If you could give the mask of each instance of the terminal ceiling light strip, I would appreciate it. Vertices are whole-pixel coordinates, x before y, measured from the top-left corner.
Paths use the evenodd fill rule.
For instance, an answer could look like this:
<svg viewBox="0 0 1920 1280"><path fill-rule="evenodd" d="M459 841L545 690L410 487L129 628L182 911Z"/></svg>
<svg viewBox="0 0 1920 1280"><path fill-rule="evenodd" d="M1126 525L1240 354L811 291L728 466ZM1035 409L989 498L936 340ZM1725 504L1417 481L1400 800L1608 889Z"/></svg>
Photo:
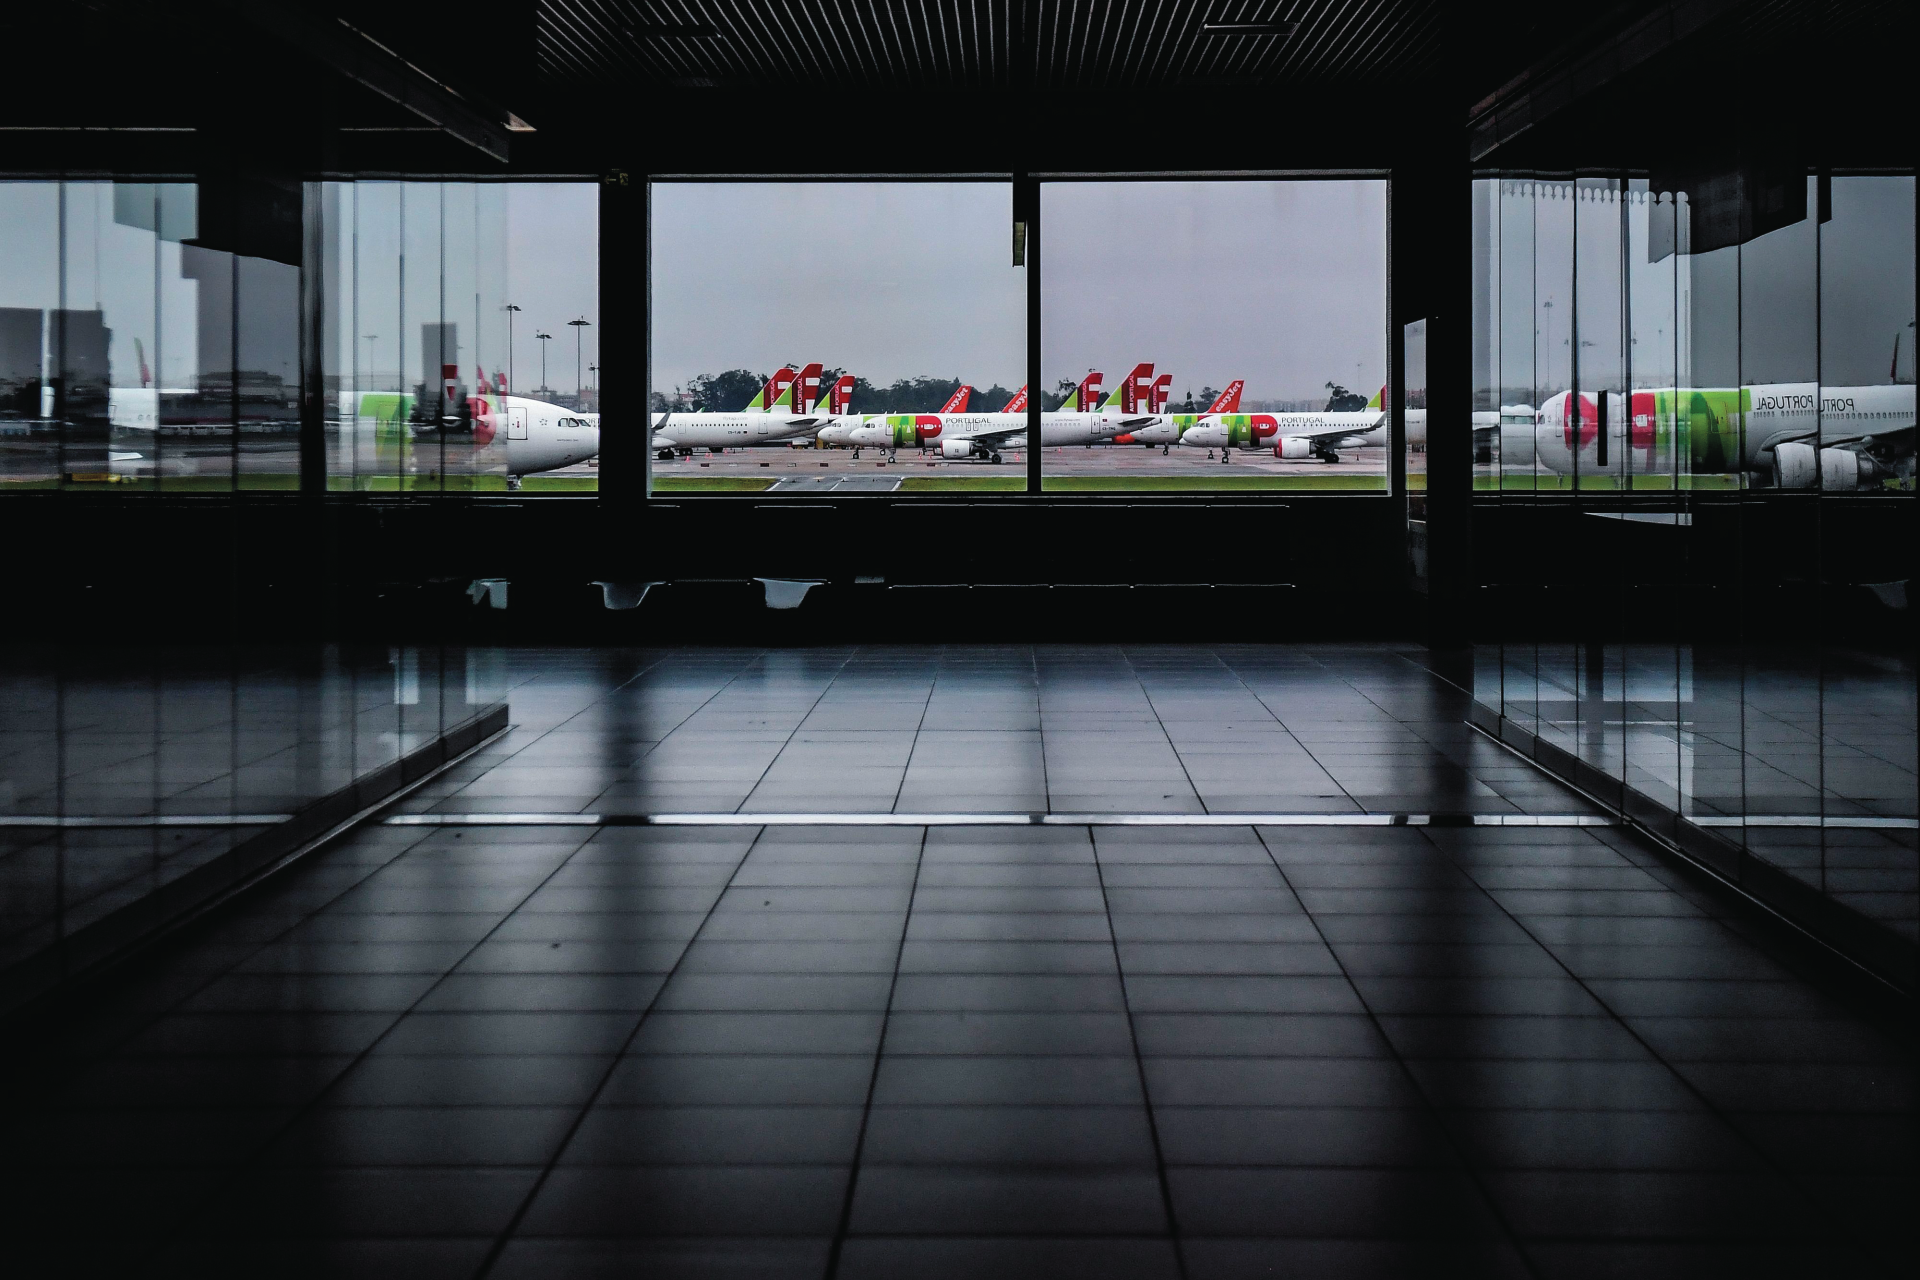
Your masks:
<svg viewBox="0 0 1920 1280"><path fill-rule="evenodd" d="M699 826L732 827L786 826L889 827L992 826L1119 826L1184 828L1207 827L1393 827L1397 826L1612 827L1619 821L1607 815L1287 813L1195 814L1042 813L671 813L649 814L591 813L421 813L389 815L383 826L553 826L576 827L625 826Z"/></svg>
<svg viewBox="0 0 1920 1280"><path fill-rule="evenodd" d="M0 815L0 828L124 828L261 826L276 825L290 821L294 815L283 813L270 814L197 814L98 816Z"/></svg>
<svg viewBox="0 0 1920 1280"><path fill-rule="evenodd" d="M1289 36L1295 33L1299 24L1293 21L1258 21L1254 22L1204 22L1200 29L1201 36L1220 37L1260 37Z"/></svg>

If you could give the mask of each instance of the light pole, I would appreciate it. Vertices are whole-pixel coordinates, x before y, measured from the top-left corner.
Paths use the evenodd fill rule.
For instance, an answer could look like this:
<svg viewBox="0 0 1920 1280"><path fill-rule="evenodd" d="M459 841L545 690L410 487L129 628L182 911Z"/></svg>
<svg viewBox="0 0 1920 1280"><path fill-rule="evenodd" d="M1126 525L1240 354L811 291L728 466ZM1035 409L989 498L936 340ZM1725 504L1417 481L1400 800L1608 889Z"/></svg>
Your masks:
<svg viewBox="0 0 1920 1280"><path fill-rule="evenodd" d="M598 373L598 364L588 366L588 371L595 373L595 382L594 386L595 394L595 406L597 411Z"/></svg>
<svg viewBox="0 0 1920 1280"><path fill-rule="evenodd" d="M569 322L569 326L575 328L576 334L576 400L585 391L581 371L581 345L584 326L587 327L591 324L582 317Z"/></svg>
<svg viewBox="0 0 1920 1280"><path fill-rule="evenodd" d="M541 390L543 394L548 393L546 370L546 343L551 341L552 335L544 332L536 331L536 338L542 342L541 350L542 356L542 369Z"/></svg>
<svg viewBox="0 0 1920 1280"><path fill-rule="evenodd" d="M509 390L515 385L513 372L514 324L515 315L523 309L519 305L508 303L502 309L509 315L509 374L508 378Z"/></svg>

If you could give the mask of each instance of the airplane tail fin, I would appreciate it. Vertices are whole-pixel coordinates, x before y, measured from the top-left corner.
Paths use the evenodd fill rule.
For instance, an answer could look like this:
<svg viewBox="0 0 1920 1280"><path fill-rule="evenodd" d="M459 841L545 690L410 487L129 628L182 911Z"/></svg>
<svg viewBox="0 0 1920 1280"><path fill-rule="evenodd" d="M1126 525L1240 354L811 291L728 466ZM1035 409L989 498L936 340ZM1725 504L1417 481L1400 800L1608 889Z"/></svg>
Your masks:
<svg viewBox="0 0 1920 1280"><path fill-rule="evenodd" d="M842 374L830 387L828 393L829 414L837 416L849 413L855 379L853 374Z"/></svg>
<svg viewBox="0 0 1920 1280"><path fill-rule="evenodd" d="M507 379L505 375L496 370L494 386L500 395L504 396L509 394L509 388Z"/></svg>
<svg viewBox="0 0 1920 1280"><path fill-rule="evenodd" d="M964 412L969 401L972 391L972 387L963 383L946 402L938 412L944 414Z"/></svg>
<svg viewBox="0 0 1920 1280"><path fill-rule="evenodd" d="M1135 366L1101 405L1101 409L1110 409L1129 414L1139 413L1143 390L1151 390L1154 366L1151 362L1143 362Z"/></svg>
<svg viewBox="0 0 1920 1280"><path fill-rule="evenodd" d="M1147 412L1156 414L1163 413L1170 398L1170 390L1172 379L1171 374L1161 374L1153 381L1149 390L1149 402L1146 408Z"/></svg>
<svg viewBox="0 0 1920 1280"><path fill-rule="evenodd" d="M793 410L802 415L814 414L821 400L821 382L823 366L820 362L812 362L805 366L797 376L793 384Z"/></svg>
<svg viewBox="0 0 1920 1280"><path fill-rule="evenodd" d="M768 381L750 404L745 407L744 412L770 411L788 391L796 375L796 371L790 366L784 366L769 377Z"/></svg>
<svg viewBox="0 0 1920 1280"><path fill-rule="evenodd" d="M1075 410L1081 412L1091 412L1097 407L1102 386L1103 373L1091 370L1078 387L1075 404Z"/></svg>
<svg viewBox="0 0 1920 1280"><path fill-rule="evenodd" d="M1225 390L1220 393L1209 407L1204 411L1208 414L1221 413L1236 413L1238 409L1245 380L1234 380Z"/></svg>
<svg viewBox="0 0 1920 1280"><path fill-rule="evenodd" d="M140 339L136 337L134 342L139 369L140 385L143 389L152 385L152 378L150 370L147 364L143 346ZM1897 363L1897 338L1896 340L1896 365Z"/></svg>
<svg viewBox="0 0 1920 1280"><path fill-rule="evenodd" d="M806 364L798 373L792 373L783 391L769 406L769 411L776 410L801 415L812 414L821 399L821 377L823 366L819 361Z"/></svg>
<svg viewBox="0 0 1920 1280"><path fill-rule="evenodd" d="M1383 407L1386 390L1386 386L1383 384L1379 391L1370 399L1365 407L1370 410L1378 410Z"/></svg>
<svg viewBox="0 0 1920 1280"><path fill-rule="evenodd" d="M1008 413L1025 413L1028 408L1028 399L1027 388L1024 384L1008 402L1002 411Z"/></svg>

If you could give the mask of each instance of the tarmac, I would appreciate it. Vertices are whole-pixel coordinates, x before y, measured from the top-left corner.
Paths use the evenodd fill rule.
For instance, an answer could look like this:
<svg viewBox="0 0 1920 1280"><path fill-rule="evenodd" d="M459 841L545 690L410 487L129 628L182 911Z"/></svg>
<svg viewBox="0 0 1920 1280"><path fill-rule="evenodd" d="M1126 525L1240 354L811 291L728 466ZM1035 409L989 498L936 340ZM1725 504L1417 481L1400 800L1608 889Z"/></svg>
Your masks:
<svg viewBox="0 0 1920 1280"><path fill-rule="evenodd" d="M902 449L889 458L882 450L864 449L857 460L850 449L765 447L706 453L652 463L653 477L775 478L771 491L887 491L878 485L843 483L853 477L955 476L1022 476L1025 468L1024 450L1005 450L1002 464L944 460L938 454ZM1386 449L1371 447L1342 451L1340 463L1278 460L1268 451L1235 450L1224 463L1218 450L1175 448L1166 453L1138 446L1054 447L1043 451L1043 472L1050 476L1124 476L1157 477L1190 475L1255 474L1296 477L1347 475L1386 475ZM550 474L591 473L584 466Z"/></svg>

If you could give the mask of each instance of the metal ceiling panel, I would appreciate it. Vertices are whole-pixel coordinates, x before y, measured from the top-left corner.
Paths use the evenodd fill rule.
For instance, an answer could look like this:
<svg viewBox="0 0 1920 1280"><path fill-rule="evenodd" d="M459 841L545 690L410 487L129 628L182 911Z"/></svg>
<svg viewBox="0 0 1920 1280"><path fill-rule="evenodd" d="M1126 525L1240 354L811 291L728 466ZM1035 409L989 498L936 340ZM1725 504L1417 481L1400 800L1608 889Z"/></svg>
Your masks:
<svg viewBox="0 0 1920 1280"><path fill-rule="evenodd" d="M874 85L1108 91L1175 85L1283 84L1293 82L1373 84L1391 77L1426 76L1437 70L1444 7L1434 0L1001 0L538 0L538 71L550 83L575 83L605 89L641 82L720 87L799 87L829 91ZM1215 34L1210 24L1294 23L1289 34Z"/></svg>

